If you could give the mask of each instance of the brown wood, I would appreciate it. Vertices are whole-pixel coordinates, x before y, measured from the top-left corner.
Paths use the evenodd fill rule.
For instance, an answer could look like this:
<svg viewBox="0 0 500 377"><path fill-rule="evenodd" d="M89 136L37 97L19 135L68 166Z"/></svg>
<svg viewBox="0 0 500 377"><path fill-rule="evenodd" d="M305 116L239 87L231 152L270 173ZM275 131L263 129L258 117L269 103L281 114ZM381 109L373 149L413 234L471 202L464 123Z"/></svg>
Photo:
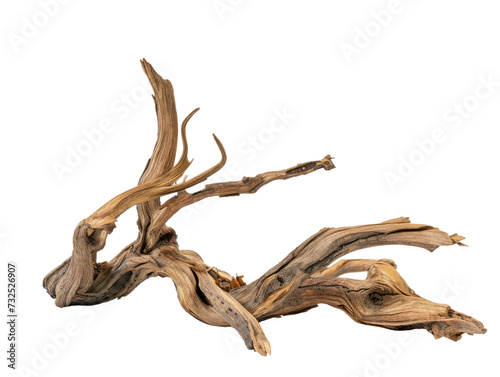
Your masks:
<svg viewBox="0 0 500 377"><path fill-rule="evenodd" d="M338 228L324 228L304 242L258 279L246 286L242 276L233 277L224 271L208 266L196 252L179 249L176 232L165 223L182 208L211 196L233 196L256 192L269 182L305 175L321 169L330 170L335 168L329 155L320 160L300 164L292 168L260 174L240 181L209 184L199 191L190 194L185 190L205 180L226 163L226 154L220 141L214 136L222 159L210 169L188 180L177 183L189 166L186 127L189 120L198 109L194 110L181 125L183 152L175 165L178 131L175 102L172 84L160 76L147 61L141 60L142 66L153 88L158 122L158 137L152 156L140 178L138 186L118 195L78 224L74 232L72 256L48 274L42 283L58 307L73 305L94 305L127 295L146 279L157 276L170 277L175 283L179 300L183 308L194 317L210 325L235 327L248 347L266 356L272 349L258 321L307 311L322 303L341 309L356 322L397 330L426 329L435 336L458 340L463 333L480 334L487 332L482 323L445 305L431 302L417 295L397 272L395 263L390 260L337 260L354 251L380 245L403 245L416 246L432 251L440 246L461 245L464 238L456 234L450 235L434 227L410 223L409 218L399 218L376 224ZM112 233L118 216L133 206L138 207L138 238L109 262L97 262L97 252L104 248L107 236ZM341 277L345 273L367 271L367 279L360 280ZM161 204L159 198L168 194L176 194Z"/></svg>

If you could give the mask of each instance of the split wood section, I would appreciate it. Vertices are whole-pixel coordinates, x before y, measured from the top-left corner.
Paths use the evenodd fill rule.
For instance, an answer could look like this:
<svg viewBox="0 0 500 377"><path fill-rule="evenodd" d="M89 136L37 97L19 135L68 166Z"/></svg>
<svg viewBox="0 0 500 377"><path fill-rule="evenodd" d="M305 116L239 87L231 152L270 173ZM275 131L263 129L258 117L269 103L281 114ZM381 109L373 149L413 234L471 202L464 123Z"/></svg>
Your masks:
<svg viewBox="0 0 500 377"><path fill-rule="evenodd" d="M432 251L440 246L461 245L462 236L450 235L434 227L410 223L409 218L400 218L376 224L338 228L324 228L304 242L258 279L246 286L241 276L233 277L224 271L208 266L196 252L179 249L176 232L165 223L183 207L212 196L233 196L255 192L270 182L305 175L321 169L330 170L334 168L330 156L286 169L244 178L240 181L209 184L199 191L190 194L185 190L202 182L224 166L226 155L221 142L213 135L222 158L212 168L192 178L180 181L189 166L186 127L195 110L185 119L180 128L183 150L176 164L178 132L177 114L172 84L160 76L147 61L141 60L142 66L153 88L158 122L158 137L152 156L140 178L137 186L116 196L78 224L74 232L72 256L48 274L42 283L59 307L74 305L94 305L127 295L146 279L157 276L171 278L176 285L178 298L183 308L194 317L210 325L231 326L239 332L247 347L265 355L270 354L271 346L258 322L271 318L304 312L323 303L342 310L356 322L397 330L426 329L435 336L458 340L463 333L480 334L487 332L480 321L451 309L448 305L433 303L417 295L397 272L395 263L390 260L337 260L354 251L378 245L406 245L419 247ZM104 248L107 236L112 232L119 216L133 206L137 207L139 232L137 238L109 262L97 262L97 252ZM345 273L367 271L365 281L341 277ZM168 194L174 194L161 205L160 198Z"/></svg>

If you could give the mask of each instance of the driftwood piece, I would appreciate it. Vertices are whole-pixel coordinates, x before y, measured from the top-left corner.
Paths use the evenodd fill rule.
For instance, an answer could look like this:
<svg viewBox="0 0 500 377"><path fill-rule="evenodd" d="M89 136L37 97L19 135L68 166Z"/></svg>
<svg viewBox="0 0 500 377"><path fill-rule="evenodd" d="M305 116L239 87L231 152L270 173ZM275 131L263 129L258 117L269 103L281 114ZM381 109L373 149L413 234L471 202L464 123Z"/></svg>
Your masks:
<svg viewBox="0 0 500 377"><path fill-rule="evenodd" d="M177 116L172 84L157 74L150 64L142 60L142 66L153 88L158 122L158 137L155 147L137 186L118 195L78 224L74 232L72 256L48 274L42 283L58 307L73 305L94 305L127 295L146 279L157 276L170 277L176 285L178 298L183 308L194 317L210 325L235 327L248 347L266 356L272 349L258 321L304 312L322 303L341 309L357 322L397 330L426 329L435 336L458 340L463 333L480 334L487 332L482 323L445 305L431 302L417 295L397 272L395 263L390 260L338 260L347 254L357 250L380 245L410 245L433 251L439 246L462 245L463 237L456 234L450 235L434 227L410 223L409 218L399 218L376 224L338 228L324 228L304 242L258 279L246 286L241 276L233 277L224 271L208 266L196 252L179 249L176 232L165 223L182 208L211 196L234 196L258 191L261 187L275 180L292 178L322 169L331 170L334 166L329 155L320 160L303 163L288 169L260 174L240 181L209 184L197 192L187 193L187 189L204 181L226 163L226 154L220 141L214 136L222 159L210 169L188 180L177 183L189 166L186 127L196 108L181 124L182 154L175 164L178 134ZM104 248L107 236L111 234L120 215L133 206L137 206L139 234L136 239L109 262L97 262L97 252ZM363 280L343 278L343 273L367 271L367 278ZM161 205L160 198L169 194L175 194Z"/></svg>

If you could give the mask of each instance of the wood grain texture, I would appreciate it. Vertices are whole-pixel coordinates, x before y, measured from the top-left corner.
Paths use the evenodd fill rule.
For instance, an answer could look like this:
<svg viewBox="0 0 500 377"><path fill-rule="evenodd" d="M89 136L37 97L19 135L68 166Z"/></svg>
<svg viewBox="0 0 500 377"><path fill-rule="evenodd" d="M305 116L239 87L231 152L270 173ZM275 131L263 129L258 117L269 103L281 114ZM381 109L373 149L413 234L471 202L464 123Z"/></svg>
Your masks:
<svg viewBox="0 0 500 377"><path fill-rule="evenodd" d="M204 181L224 166L226 155L221 142L213 135L222 157L212 168L187 180L179 181L190 165L186 132L187 123L198 109L187 116L180 127L183 149L176 164L178 125L172 84L161 76L143 59L141 64L153 88L158 122L158 138L151 157L136 186L116 196L78 224L74 232L72 255L46 276L43 285L58 307L74 305L94 305L127 295L149 277L170 277L176 286L178 298L184 310L202 322L216 326L232 326L241 335L247 347L263 355L271 354L271 347L259 323L264 320L304 312L322 304L341 309L356 322L396 330L425 329L435 336L459 340L462 334L482 334L487 332L482 323L443 304L434 303L417 295L397 272L395 263L391 260L339 259L354 251L381 245L400 245L415 246L431 251L441 246L462 245L464 237L454 234L450 235L432 226L411 223L408 218L403 217L376 224L322 229L310 237L259 278L247 285L240 276L234 277L220 269L207 265L195 251L179 249L176 232L166 224L180 209L211 196L227 197L254 193L268 183L335 168L329 155L319 160L302 163L290 168L246 177L239 181L209 184L197 192L189 193L187 189ZM136 205L138 212L138 237L109 262L97 262L97 253L105 247L107 236L112 233L117 219L124 212ZM363 280L342 277L345 273L367 271L367 277ZM169 194L174 194L161 205L160 198Z"/></svg>

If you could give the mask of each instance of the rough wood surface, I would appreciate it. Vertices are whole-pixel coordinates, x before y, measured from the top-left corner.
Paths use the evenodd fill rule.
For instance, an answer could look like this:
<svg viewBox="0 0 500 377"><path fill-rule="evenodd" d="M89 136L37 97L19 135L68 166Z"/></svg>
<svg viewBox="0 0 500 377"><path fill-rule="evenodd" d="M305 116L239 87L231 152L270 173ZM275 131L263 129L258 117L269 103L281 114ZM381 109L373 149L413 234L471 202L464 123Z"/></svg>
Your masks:
<svg viewBox="0 0 500 377"><path fill-rule="evenodd" d="M416 246L432 251L441 246L462 245L463 236L451 235L428 225L412 224L408 218L399 218L376 224L336 228L324 228L304 242L258 279L246 285L242 278L207 265L195 251L179 250L176 232L165 223L182 208L211 196L235 196L258 191L261 187L273 181L305 175L321 169L332 170L334 166L329 155L320 160L303 163L287 169L265 173L239 181L210 184L195 193L187 193L187 189L204 181L226 163L226 154L220 141L214 136L222 159L210 169L188 180L177 183L189 166L186 125L198 109L189 114L181 126L183 152L175 164L178 133L177 115L172 84L160 76L145 59L142 66L153 88L158 122L158 137L152 156L140 178L138 186L119 194L77 225L74 233L72 256L45 276L43 285L59 307L74 305L94 305L127 295L146 279L157 276L171 278L176 285L178 298L185 311L201 321L214 326L231 326L239 332L247 347L267 356L272 349L258 321L304 312L322 303L341 309L356 322L397 330L426 329L435 336L458 340L463 333L480 334L487 332L482 323L443 304L434 303L417 295L397 272L395 263L390 260L338 260L356 250L382 245L401 245ZM104 248L107 236L111 234L120 215L133 206L137 206L139 234L136 239L109 262L97 262L97 252ZM367 271L367 279L361 280L342 277L345 273ZM161 205L160 198L168 194L175 194Z"/></svg>

